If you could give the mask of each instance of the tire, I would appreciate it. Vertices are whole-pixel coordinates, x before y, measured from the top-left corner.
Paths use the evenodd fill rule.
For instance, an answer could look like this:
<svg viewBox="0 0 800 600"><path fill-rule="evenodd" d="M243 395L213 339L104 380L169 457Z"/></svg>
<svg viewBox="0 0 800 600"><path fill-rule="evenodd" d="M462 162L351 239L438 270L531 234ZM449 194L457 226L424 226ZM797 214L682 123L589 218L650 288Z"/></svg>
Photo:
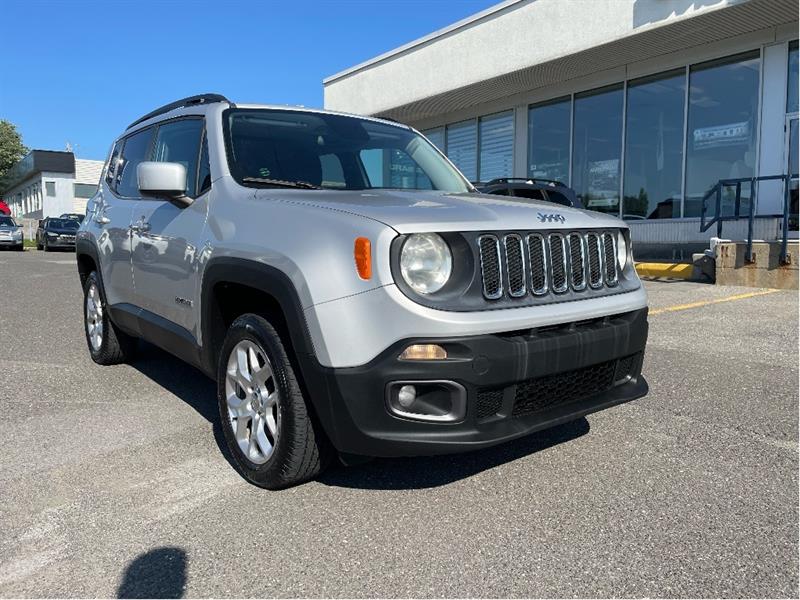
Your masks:
<svg viewBox="0 0 800 600"><path fill-rule="evenodd" d="M24 251L24 243L16 247L16 250L21 252Z"/></svg>
<svg viewBox="0 0 800 600"><path fill-rule="evenodd" d="M43 251L45 252L49 252L49 250L46 239L43 242Z"/></svg>
<svg viewBox="0 0 800 600"><path fill-rule="evenodd" d="M279 334L267 320L254 314L246 314L237 318L228 330L220 355L217 374L217 394L223 433L236 467L246 479L257 486L269 489L281 489L307 481L315 477L325 469L334 453L326 436L311 414Z"/></svg>
<svg viewBox="0 0 800 600"><path fill-rule="evenodd" d="M97 273L93 270L87 278L84 287L84 330L88 348L92 359L96 363L102 365L114 365L128 361L133 357L137 344L137 339L119 330L111 321L108 315L107 306L103 288Z"/></svg>
<svg viewBox="0 0 800 600"><path fill-rule="evenodd" d="M37 241L36 246L37 250L41 251L43 248L42 243L41 243Z"/></svg>

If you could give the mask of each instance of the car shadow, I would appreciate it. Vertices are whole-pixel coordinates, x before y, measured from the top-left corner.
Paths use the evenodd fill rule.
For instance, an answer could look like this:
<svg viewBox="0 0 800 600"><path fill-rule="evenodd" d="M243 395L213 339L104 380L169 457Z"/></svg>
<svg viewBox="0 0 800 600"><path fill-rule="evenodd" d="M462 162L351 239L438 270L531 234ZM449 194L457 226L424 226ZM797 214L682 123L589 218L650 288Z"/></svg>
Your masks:
<svg viewBox="0 0 800 600"><path fill-rule="evenodd" d="M319 482L330 486L378 490L402 490L432 488L449 484L583 436L591 430L588 420L583 417L567 423L486 449L457 454L426 457L375 459L362 465L345 468L331 469L318 478Z"/></svg>
<svg viewBox="0 0 800 600"><path fill-rule="evenodd" d="M591 430L587 418L579 419L490 448L466 453L428 457L365 460L363 464L346 467L334 465L317 479L321 484L336 487L383 490L417 489L439 487L586 435ZM215 441L225 459L236 470L235 464L223 436L217 404L215 383L199 370L146 342L140 342L139 351L131 366L188 404L212 425Z"/></svg>
<svg viewBox="0 0 800 600"><path fill-rule="evenodd" d="M180 598L184 596L187 577L187 555L183 549L176 547L161 547L149 551L136 557L125 569L122 581L117 590L116 598Z"/></svg>
<svg viewBox="0 0 800 600"><path fill-rule="evenodd" d="M167 352L147 342L141 341L135 358L129 365L182 400L211 424L215 442L226 461L235 469L235 464L226 444L221 426L217 403L215 382L198 369L173 356Z"/></svg>

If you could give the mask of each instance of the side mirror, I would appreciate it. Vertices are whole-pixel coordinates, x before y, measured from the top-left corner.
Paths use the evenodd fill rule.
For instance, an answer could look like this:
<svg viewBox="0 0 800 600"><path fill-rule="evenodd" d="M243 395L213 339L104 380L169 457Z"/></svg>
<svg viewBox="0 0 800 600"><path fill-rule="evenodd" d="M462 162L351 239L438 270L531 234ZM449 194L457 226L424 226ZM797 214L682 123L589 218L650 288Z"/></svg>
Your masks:
<svg viewBox="0 0 800 600"><path fill-rule="evenodd" d="M167 198L176 205L184 207L192 204L192 199L185 195L187 186L187 175L186 168L180 163L146 161L140 163L137 167L138 186L140 193L144 196Z"/></svg>

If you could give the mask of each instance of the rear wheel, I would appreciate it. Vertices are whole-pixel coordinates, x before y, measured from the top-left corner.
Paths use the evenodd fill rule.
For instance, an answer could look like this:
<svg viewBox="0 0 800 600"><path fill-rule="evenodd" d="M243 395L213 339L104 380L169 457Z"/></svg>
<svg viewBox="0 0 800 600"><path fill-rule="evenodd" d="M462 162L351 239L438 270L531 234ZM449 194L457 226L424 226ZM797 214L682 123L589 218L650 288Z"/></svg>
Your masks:
<svg viewBox="0 0 800 600"><path fill-rule="evenodd" d="M87 343L92 360L100 365L110 365L122 363L130 359L135 351L137 339L119 330L111 321L108 314L104 292L97 273L93 271L87 278L84 287L84 310L85 332Z"/></svg>
<svg viewBox="0 0 800 600"><path fill-rule="evenodd" d="M220 356L217 377L219 410L225 439L238 469L246 479L258 486L270 489L285 488L311 479L323 471L329 462L332 453L325 434L313 419L281 339L274 327L262 317L252 314L246 314L236 319L229 329Z"/></svg>

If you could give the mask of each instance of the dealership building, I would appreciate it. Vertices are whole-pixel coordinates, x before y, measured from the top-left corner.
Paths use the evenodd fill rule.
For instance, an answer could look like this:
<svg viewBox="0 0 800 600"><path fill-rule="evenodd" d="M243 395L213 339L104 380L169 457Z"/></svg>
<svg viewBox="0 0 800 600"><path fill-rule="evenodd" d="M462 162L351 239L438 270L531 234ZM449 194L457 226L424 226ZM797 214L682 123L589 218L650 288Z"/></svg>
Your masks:
<svg viewBox="0 0 800 600"><path fill-rule="evenodd" d="M73 152L40 150L32 150L9 170L5 178L3 188L0 192L0 196L10 207L12 215L20 219L40 219L67 213L85 213L87 201L97 190L104 161L76 159Z"/></svg>
<svg viewBox="0 0 800 600"><path fill-rule="evenodd" d="M798 123L798 2L792 0L509 0L324 80L325 108L385 117L407 123L424 132L472 182L485 182L502 176L559 180L573 187L587 208L621 216L630 224L634 240L649 253L674 256L705 246L715 230L699 231L704 196L721 180L792 174L788 185L790 204L796 207ZM782 234L785 181L773 180L741 185L740 213L746 215L752 199L756 216L755 238L776 239ZM724 237L741 238L747 230L745 221L725 223ZM721 190L722 214L734 212L735 187Z"/></svg>

